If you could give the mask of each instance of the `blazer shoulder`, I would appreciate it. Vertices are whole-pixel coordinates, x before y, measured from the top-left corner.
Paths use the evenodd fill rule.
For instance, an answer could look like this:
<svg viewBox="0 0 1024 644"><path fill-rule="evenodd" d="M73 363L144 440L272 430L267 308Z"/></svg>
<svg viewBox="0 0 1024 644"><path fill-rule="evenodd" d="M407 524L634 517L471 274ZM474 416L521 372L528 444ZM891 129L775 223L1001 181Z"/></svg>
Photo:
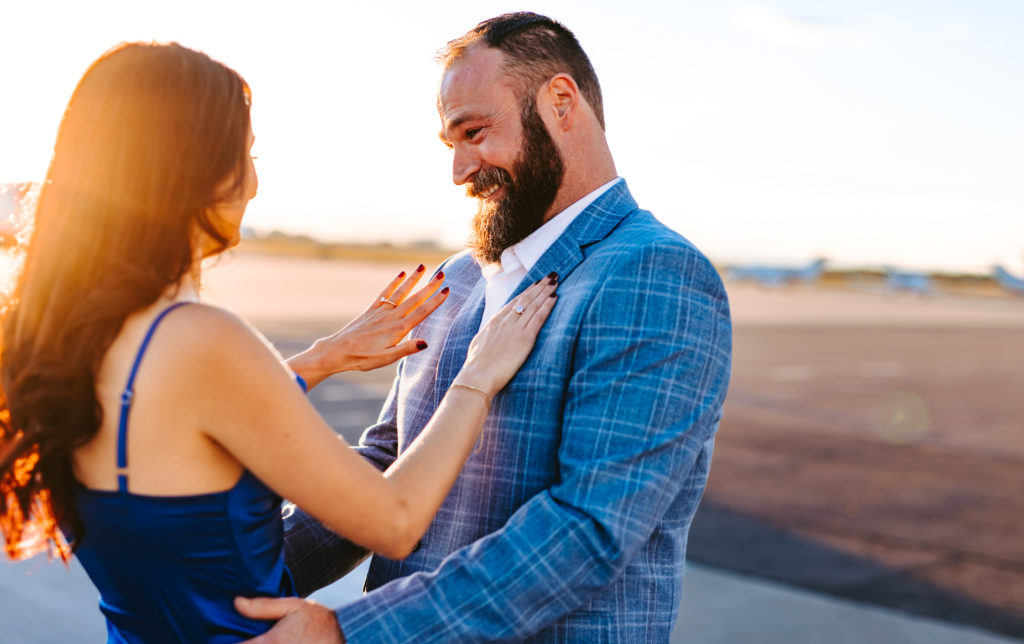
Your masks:
<svg viewBox="0 0 1024 644"><path fill-rule="evenodd" d="M467 279L475 279L481 275L480 267L468 249L447 257L439 266L437 270L445 272L447 278L460 280Z"/></svg>
<svg viewBox="0 0 1024 644"><path fill-rule="evenodd" d="M681 250L685 249L691 252L700 252L692 242L678 232L668 227L647 210L638 209L626 216L621 225L612 233L612 237L617 237L621 243L634 243L638 245L646 245L652 243L666 245L670 247L679 245Z"/></svg>
<svg viewBox="0 0 1024 644"><path fill-rule="evenodd" d="M669 228L646 210L636 210L626 217L622 222L603 242L593 246L590 259L599 259L598 265L629 263L665 270L676 270L691 277L703 277L717 283L715 288L721 288L721 279L713 263L695 244L678 232Z"/></svg>

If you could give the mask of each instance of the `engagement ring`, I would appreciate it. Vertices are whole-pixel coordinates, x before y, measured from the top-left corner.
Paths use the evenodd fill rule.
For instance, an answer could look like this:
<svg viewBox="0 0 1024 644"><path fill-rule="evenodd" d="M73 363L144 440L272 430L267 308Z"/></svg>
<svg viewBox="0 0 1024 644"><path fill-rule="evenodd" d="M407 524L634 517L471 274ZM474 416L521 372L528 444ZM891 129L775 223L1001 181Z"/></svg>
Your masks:
<svg viewBox="0 0 1024 644"><path fill-rule="evenodd" d="M380 302L392 305L393 307L397 307L399 305L383 296L380 298Z"/></svg>
<svg viewBox="0 0 1024 644"><path fill-rule="evenodd" d="M524 307L521 305L517 305L513 308L513 312L517 315L521 316L524 312Z"/></svg>

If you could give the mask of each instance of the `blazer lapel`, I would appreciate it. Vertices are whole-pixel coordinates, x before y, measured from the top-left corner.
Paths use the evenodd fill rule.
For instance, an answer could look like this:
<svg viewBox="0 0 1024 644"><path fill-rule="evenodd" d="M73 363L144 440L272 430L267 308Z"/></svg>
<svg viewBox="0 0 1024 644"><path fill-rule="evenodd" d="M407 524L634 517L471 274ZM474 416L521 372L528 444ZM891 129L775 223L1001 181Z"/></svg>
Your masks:
<svg viewBox="0 0 1024 644"><path fill-rule="evenodd" d="M627 215L639 209L624 180L615 184L583 211L541 257L523 279L509 299L515 297L531 284L552 272L556 272L563 281L584 258L583 248L604 239ZM469 344L479 329L485 302L486 281L480 275L453 320L446 336L437 367L435 390L435 406L440 404L440 400L465 362Z"/></svg>
<svg viewBox="0 0 1024 644"><path fill-rule="evenodd" d="M587 246L602 240L610 234L626 216L638 209L638 205L629 192L626 182L623 180L618 182L599 197L579 215L559 238L545 252L527 274L509 298L514 298L529 286L552 272L558 273L560 280L564 280L584 258L583 249Z"/></svg>

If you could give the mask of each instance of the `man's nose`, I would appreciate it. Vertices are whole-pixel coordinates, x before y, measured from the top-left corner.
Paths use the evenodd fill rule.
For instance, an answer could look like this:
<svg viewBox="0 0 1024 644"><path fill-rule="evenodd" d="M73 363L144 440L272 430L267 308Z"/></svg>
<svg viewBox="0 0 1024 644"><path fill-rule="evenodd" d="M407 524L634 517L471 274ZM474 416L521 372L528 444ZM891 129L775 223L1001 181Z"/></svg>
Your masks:
<svg viewBox="0 0 1024 644"><path fill-rule="evenodd" d="M469 150L456 146L454 151L452 171L454 184L458 185L462 185L470 181L472 177L480 168L479 158Z"/></svg>

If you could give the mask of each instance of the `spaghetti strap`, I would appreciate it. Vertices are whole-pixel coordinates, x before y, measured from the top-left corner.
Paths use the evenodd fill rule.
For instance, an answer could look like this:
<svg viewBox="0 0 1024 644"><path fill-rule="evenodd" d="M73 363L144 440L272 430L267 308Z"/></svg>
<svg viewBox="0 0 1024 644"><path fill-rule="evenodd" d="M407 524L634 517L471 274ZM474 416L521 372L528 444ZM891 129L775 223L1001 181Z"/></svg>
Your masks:
<svg viewBox="0 0 1024 644"><path fill-rule="evenodd" d="M117 466L118 492L123 493L128 493L127 470L127 423L134 395L134 382L144 354L158 325L170 312L189 303L187 302L178 302L167 307L154 319L146 333L134 361L124 390L121 396L117 449Z"/></svg>

